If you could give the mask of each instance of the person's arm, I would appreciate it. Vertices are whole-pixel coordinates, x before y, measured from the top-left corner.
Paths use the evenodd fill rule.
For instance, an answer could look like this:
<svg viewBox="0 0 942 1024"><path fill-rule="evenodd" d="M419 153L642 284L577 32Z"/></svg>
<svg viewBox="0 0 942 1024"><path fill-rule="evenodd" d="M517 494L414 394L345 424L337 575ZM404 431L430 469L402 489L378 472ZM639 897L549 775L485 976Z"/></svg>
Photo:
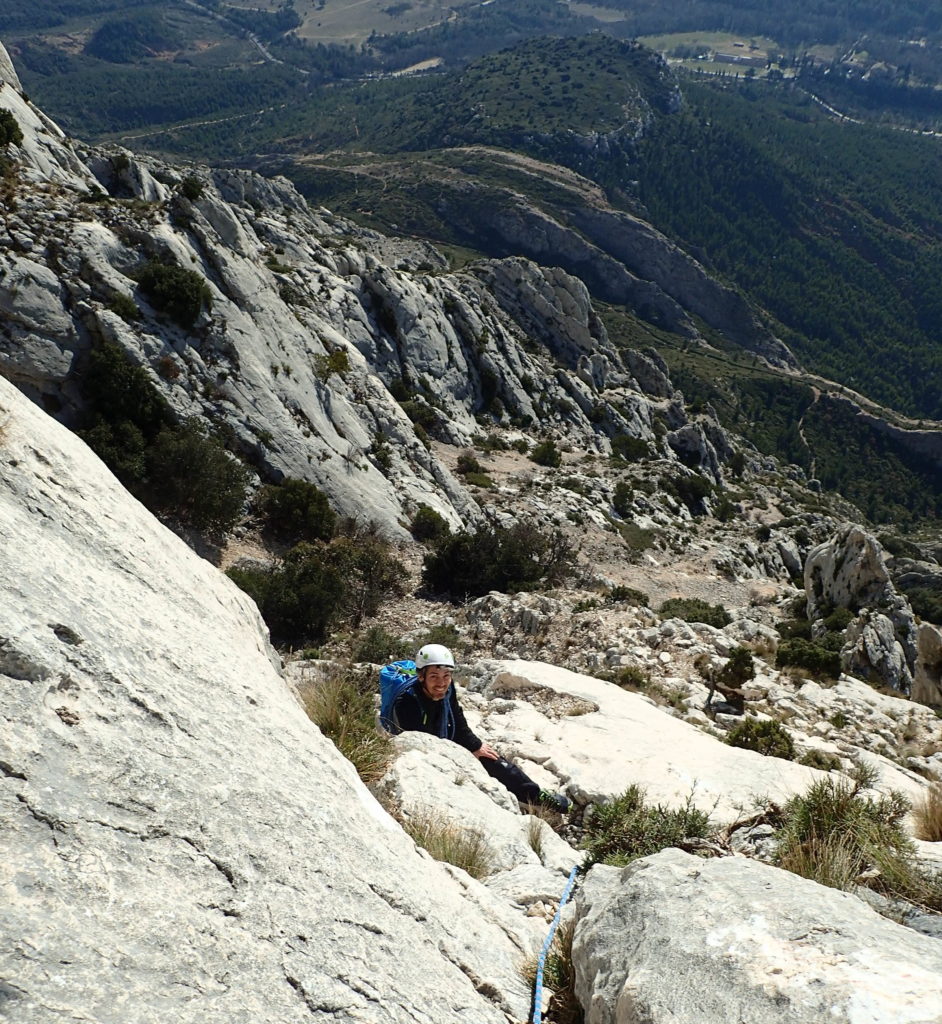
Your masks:
<svg viewBox="0 0 942 1024"><path fill-rule="evenodd" d="M393 705L392 718L395 725L400 731L428 731L424 713L420 703L413 693L407 690L400 694Z"/></svg>
<svg viewBox="0 0 942 1024"><path fill-rule="evenodd" d="M468 725L463 711L457 699L455 688L453 686L448 694L455 723L455 732L453 741L464 747L473 753L477 753L484 745L480 739L474 734Z"/></svg>

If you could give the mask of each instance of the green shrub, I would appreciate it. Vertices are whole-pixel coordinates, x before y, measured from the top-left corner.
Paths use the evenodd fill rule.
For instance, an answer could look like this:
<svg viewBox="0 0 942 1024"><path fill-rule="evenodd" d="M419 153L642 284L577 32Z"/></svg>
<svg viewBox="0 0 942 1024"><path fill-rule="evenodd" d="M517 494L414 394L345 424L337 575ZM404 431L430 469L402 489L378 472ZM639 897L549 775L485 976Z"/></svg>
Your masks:
<svg viewBox="0 0 942 1024"><path fill-rule="evenodd" d="M5 148L11 144L19 146L23 140L23 134L19 124L13 114L9 111L5 109L0 109L0 148Z"/></svg>
<svg viewBox="0 0 942 1024"><path fill-rule="evenodd" d="M716 680L720 685L732 688L738 688L754 678L756 670L752 652L743 646L736 646L731 650L728 661L717 673Z"/></svg>
<svg viewBox="0 0 942 1024"><path fill-rule="evenodd" d="M140 319L140 310L130 295L122 292L114 292L106 307L128 323Z"/></svg>
<svg viewBox="0 0 942 1024"><path fill-rule="evenodd" d="M186 199L192 202L196 202L203 196L205 189L204 183L196 176L190 175L183 178L180 184L180 192Z"/></svg>
<svg viewBox="0 0 942 1024"><path fill-rule="evenodd" d="M463 480L469 485L478 487L487 490L494 488L494 482L486 473L480 472L469 472L464 474Z"/></svg>
<svg viewBox="0 0 942 1024"><path fill-rule="evenodd" d="M729 745L758 752L763 755L777 757L788 760L794 760L796 752L793 741L789 733L779 722L772 720L762 720L750 717L742 720L727 734L726 741Z"/></svg>
<svg viewBox="0 0 942 1024"><path fill-rule="evenodd" d="M248 482L248 472L242 463L227 452L219 441L207 435L204 427L194 417L180 426L162 429L149 453L149 485L157 507L197 530L217 534L227 533L239 518L246 498Z"/></svg>
<svg viewBox="0 0 942 1024"><path fill-rule="evenodd" d="M192 326L204 307L212 308L212 296L205 279L197 272L171 264L150 260L139 272L138 281L142 290L155 309L165 313L181 327L188 328Z"/></svg>
<svg viewBox="0 0 942 1024"><path fill-rule="evenodd" d="M425 541L436 542L449 535L451 531L448 523L441 515L429 506L421 504L410 525L410 532L417 541Z"/></svg>
<svg viewBox="0 0 942 1024"><path fill-rule="evenodd" d="M170 425L173 421L171 410L144 368L131 363L124 351L116 344L105 341L94 346L89 354L87 366L81 380L82 392L89 410L90 426L103 422L121 431L126 423L132 424L146 442L152 441L163 427Z"/></svg>
<svg viewBox="0 0 942 1024"><path fill-rule="evenodd" d="M783 639L798 639L811 640L811 631L812 623L806 618L783 620L778 626L778 632Z"/></svg>
<svg viewBox="0 0 942 1024"><path fill-rule="evenodd" d="M838 653L828 650L816 643L799 637L783 640L778 649L776 657L776 667L794 667L807 670L811 675L837 679L841 671L841 660Z"/></svg>
<svg viewBox="0 0 942 1024"><path fill-rule="evenodd" d="M338 611L343 595L344 581L341 575L325 556L321 547L303 543L290 550L281 563L269 568L230 568L226 574L254 599L269 629L274 644L301 647L322 643L327 637L331 627L338 619Z"/></svg>
<svg viewBox="0 0 942 1024"><path fill-rule="evenodd" d="M354 661L375 664L384 664L390 660L396 660L410 656L410 648L401 637L395 636L379 625L374 625L365 630L353 646L351 654Z"/></svg>
<svg viewBox="0 0 942 1024"><path fill-rule="evenodd" d="M341 524L338 534L326 549L329 563L341 575L343 582L342 597L337 611L344 621L358 629L363 619L375 616L384 600L403 594L408 573L403 564L393 556L390 544L380 536L375 525L360 526L349 519Z"/></svg>
<svg viewBox="0 0 942 1024"><path fill-rule="evenodd" d="M840 770L842 766L840 759L835 756L816 749L812 749L807 752L798 759L798 763L810 767L827 772Z"/></svg>
<svg viewBox="0 0 942 1024"><path fill-rule="evenodd" d="M665 601L658 610L661 619L678 618L688 622L699 622L719 628L726 627L733 619L722 605L711 605L701 599L685 598L672 598Z"/></svg>
<svg viewBox="0 0 942 1024"><path fill-rule="evenodd" d="M862 795L870 780L859 777L852 781L830 777L814 782L806 793L795 797L785 805L782 824L776 836L778 841L776 861L780 867L828 886L848 890L862 883L889 896L901 898L933 910L942 910L942 877L928 874L916 862L914 848L905 831L904 821L910 807L906 797L897 792L873 798Z"/></svg>
<svg viewBox="0 0 942 1024"><path fill-rule="evenodd" d="M575 567L575 549L560 530L545 534L529 524L519 523L510 527L488 526L476 532L463 531L443 539L434 551L426 556L423 566L422 580L425 587L436 593L443 593L459 600L488 593L492 590L507 592L532 590L541 585L555 586L573 574Z"/></svg>
<svg viewBox="0 0 942 1024"><path fill-rule="evenodd" d="M611 440L613 456L622 459L627 462L634 462L650 457L650 448L647 442L639 438L624 434L617 434Z"/></svg>
<svg viewBox="0 0 942 1024"><path fill-rule="evenodd" d="M906 590L905 595L915 615L925 621L938 625L942 625L942 591L923 587Z"/></svg>
<svg viewBox="0 0 942 1024"><path fill-rule="evenodd" d="M78 434L123 484L140 497L140 485L147 475L147 461L148 443L137 425L125 419L111 423L102 418L94 418L90 425L79 430Z"/></svg>
<svg viewBox="0 0 942 1024"><path fill-rule="evenodd" d="M313 362L315 374L320 380L326 381L334 373L342 375L350 370L349 356L345 349L339 348L325 354L319 354L315 356Z"/></svg>
<svg viewBox="0 0 942 1024"><path fill-rule="evenodd" d="M616 673L614 681L621 688L635 692L643 692L647 690L651 682L649 674L643 669L637 666L625 666Z"/></svg>
<svg viewBox="0 0 942 1024"><path fill-rule="evenodd" d="M399 402L400 406L416 428L422 427L425 431L434 434L441 426L441 419L438 411L424 400L412 399Z"/></svg>
<svg viewBox="0 0 942 1024"><path fill-rule="evenodd" d="M456 465L456 472L462 475L471 474L480 474L485 470L481 464L472 453L466 452L462 452L458 457Z"/></svg>
<svg viewBox="0 0 942 1024"><path fill-rule="evenodd" d="M685 840L709 837L710 833L710 822L707 814L693 807L690 800L681 808L673 809L647 805L643 789L633 784L621 795L610 801L597 805L586 820L583 845L587 852L584 863L585 868L599 862L619 866L669 847L676 846L683 848Z"/></svg>
<svg viewBox="0 0 942 1024"><path fill-rule="evenodd" d="M617 585L612 587L607 596L608 602L613 604L620 603L629 603L633 605L647 607L649 603L649 596L637 589L630 587Z"/></svg>
<svg viewBox="0 0 942 1024"><path fill-rule="evenodd" d="M530 459L537 464L545 467L556 468L560 466L562 462L562 454L552 440L546 440L535 447L529 455Z"/></svg>
<svg viewBox="0 0 942 1024"><path fill-rule="evenodd" d="M440 644L450 648L453 652L458 653L467 647L462 638L456 626L450 623L441 623L428 629L423 632L420 646L427 644Z"/></svg>
<svg viewBox="0 0 942 1024"><path fill-rule="evenodd" d="M302 699L308 716L354 766L363 781L368 784L378 781L385 773L393 758L393 748L390 735L377 728L374 704L375 682L372 672L357 671L351 666L336 666L317 677L302 684Z"/></svg>
<svg viewBox="0 0 942 1024"><path fill-rule="evenodd" d="M653 545L657 535L655 531L643 528L631 521L616 523L618 532L629 549L634 554L638 554Z"/></svg>
<svg viewBox="0 0 942 1024"><path fill-rule="evenodd" d="M265 527L279 538L295 543L301 541L327 540L333 535L337 519L325 494L310 482L294 478L287 478L279 484L261 487L255 498L255 507L263 518Z"/></svg>
<svg viewBox="0 0 942 1024"><path fill-rule="evenodd" d="M895 557L902 557L919 560L923 557L920 549L916 544L894 535L884 533L879 535L877 539L886 551L891 555Z"/></svg>
<svg viewBox="0 0 942 1024"><path fill-rule="evenodd" d="M850 609L839 607L832 612L823 620L823 624L828 631L835 632L842 632L854 620L855 616Z"/></svg>
<svg viewBox="0 0 942 1024"><path fill-rule="evenodd" d="M623 518L628 518L631 514L633 491L630 485L624 481L621 480L617 482L613 492L612 503L613 508L616 513Z"/></svg>
<svg viewBox="0 0 942 1024"><path fill-rule="evenodd" d="M675 494L688 508L691 512L696 514L702 511L703 505L703 499L709 497L714 491L713 485L705 478L698 474L694 473L688 476L681 476L669 481L665 485L666 489Z"/></svg>
<svg viewBox="0 0 942 1024"><path fill-rule="evenodd" d="M219 441L209 436L196 419L175 424L170 408L143 367L133 365L119 346L107 341L93 347L80 383L87 406L86 421L79 434L128 488L154 512L170 515L186 526L216 534L228 531L239 517L246 497L248 475L241 463L230 455Z"/></svg>
<svg viewBox="0 0 942 1024"><path fill-rule="evenodd" d="M254 598L276 644L298 648L321 644L336 625L345 624L358 628L363 619L375 615L383 600L402 593L406 570L390 553L390 547L372 527L363 528L344 522L339 534L329 543L299 543L289 550L281 562L266 568L231 568L227 573L234 582Z"/></svg>

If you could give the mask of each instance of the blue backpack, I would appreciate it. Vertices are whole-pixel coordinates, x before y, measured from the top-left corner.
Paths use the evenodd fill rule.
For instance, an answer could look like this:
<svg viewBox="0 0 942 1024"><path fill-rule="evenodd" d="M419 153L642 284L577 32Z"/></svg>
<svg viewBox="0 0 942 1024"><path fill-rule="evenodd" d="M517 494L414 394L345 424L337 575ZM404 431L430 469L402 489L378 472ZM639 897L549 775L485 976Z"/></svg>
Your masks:
<svg viewBox="0 0 942 1024"><path fill-rule="evenodd" d="M388 733L397 734L401 732L393 719L393 710L395 702L401 694L418 683L416 663L411 660L405 659L385 665L380 671L380 724ZM454 722L450 701L451 687L446 695L440 727L440 738L450 738L454 732Z"/></svg>

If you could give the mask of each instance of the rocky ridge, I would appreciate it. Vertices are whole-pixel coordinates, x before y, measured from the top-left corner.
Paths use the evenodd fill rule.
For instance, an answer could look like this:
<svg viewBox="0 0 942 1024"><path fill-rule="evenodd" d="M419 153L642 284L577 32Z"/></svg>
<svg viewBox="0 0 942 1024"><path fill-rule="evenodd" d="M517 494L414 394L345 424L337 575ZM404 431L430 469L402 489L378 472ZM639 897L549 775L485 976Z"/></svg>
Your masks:
<svg viewBox="0 0 942 1024"><path fill-rule="evenodd" d="M677 458L655 423L666 420L674 432L688 425L688 415L665 379L648 394L608 341L581 282L558 270L547 271L523 259L487 263L475 273L447 273L440 257L424 243L394 242L309 207L288 182L237 171L182 170L120 151L78 149L21 97L16 81L6 81L0 99L23 125L24 139L2 227L0 371L70 426L82 421L82 378L90 347L103 340L114 343L148 374L179 417L196 416L215 426L264 478L301 477L319 485L343 514L374 519L388 535L407 539L405 525L423 502L455 525L479 520L482 512L469 493L430 450L401 403L408 396L413 417L434 421L434 434L451 445L466 444L483 429L514 424L559 428L573 444L606 452L615 433L650 441L669 459ZM176 324L149 303L135 279L148 260L194 270L205 282L211 302L189 329ZM720 460L713 451L708 471L720 473ZM131 298L139 315L120 315Z"/></svg>

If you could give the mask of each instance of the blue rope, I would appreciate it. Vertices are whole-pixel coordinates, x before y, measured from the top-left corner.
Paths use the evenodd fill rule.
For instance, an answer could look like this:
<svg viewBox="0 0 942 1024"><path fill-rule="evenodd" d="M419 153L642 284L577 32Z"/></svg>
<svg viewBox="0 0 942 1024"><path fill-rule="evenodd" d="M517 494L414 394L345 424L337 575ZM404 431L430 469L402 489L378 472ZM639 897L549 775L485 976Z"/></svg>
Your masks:
<svg viewBox="0 0 942 1024"><path fill-rule="evenodd" d="M562 911L571 893L579 865L573 865L567 884L564 890L556 913L538 959L534 996L534 1007L532 1019L532 1024L541 1024L542 1016L542 999L543 975L545 960L552 942L559 923Z"/></svg>

